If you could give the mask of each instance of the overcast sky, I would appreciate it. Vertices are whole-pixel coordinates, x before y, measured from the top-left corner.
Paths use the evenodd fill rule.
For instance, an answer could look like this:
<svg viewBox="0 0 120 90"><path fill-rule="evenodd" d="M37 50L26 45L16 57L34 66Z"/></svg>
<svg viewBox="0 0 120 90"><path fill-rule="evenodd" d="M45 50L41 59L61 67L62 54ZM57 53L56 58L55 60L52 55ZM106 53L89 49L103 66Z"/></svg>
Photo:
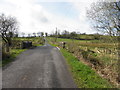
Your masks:
<svg viewBox="0 0 120 90"><path fill-rule="evenodd" d="M8 16L8 15L15 16L17 19L19 23L20 28L19 29L20 32L30 33L37 32L46 32L50 33L54 31L55 31L56 26L60 31L66 30L71 31L69 32L74 31L82 33L95 33L95 31L90 29L89 23L87 22L86 17L86 8L89 8L91 3L96 0L60 0L0 0L0 13L3 13Z"/></svg>

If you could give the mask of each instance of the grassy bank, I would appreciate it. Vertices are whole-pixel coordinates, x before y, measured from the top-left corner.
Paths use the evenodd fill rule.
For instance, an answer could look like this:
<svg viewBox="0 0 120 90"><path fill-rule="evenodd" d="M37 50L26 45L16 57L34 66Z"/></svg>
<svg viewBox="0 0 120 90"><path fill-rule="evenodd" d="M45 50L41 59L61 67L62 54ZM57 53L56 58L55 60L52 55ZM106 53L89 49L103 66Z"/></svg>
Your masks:
<svg viewBox="0 0 120 90"><path fill-rule="evenodd" d="M14 61L15 58L21 53L27 49L11 49L10 54L9 56L2 60L2 63L1 61L0 66L4 67L4 66L13 61Z"/></svg>
<svg viewBox="0 0 120 90"><path fill-rule="evenodd" d="M112 88L112 85L111 87L110 83L107 82L107 80L103 79L97 74L96 74L94 70L93 70L88 66L84 64L76 58L70 53L63 49L61 49L61 51L67 61L68 65L70 66L70 70L72 73L74 79L76 83L79 88Z"/></svg>

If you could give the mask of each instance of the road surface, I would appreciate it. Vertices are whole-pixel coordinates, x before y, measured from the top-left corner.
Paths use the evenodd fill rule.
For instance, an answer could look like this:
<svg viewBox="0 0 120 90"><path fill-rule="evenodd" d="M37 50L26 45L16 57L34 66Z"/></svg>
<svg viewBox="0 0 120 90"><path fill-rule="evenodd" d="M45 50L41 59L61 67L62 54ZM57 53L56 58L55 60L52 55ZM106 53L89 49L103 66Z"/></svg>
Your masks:
<svg viewBox="0 0 120 90"><path fill-rule="evenodd" d="M14 62L13 62L2 71L2 87L5 88L76 88L76 87L75 83L74 83L70 73L69 72L67 65L64 58L56 47L53 47L48 44L43 45L45 46L40 46L33 49L30 49L24 52L18 56Z"/></svg>

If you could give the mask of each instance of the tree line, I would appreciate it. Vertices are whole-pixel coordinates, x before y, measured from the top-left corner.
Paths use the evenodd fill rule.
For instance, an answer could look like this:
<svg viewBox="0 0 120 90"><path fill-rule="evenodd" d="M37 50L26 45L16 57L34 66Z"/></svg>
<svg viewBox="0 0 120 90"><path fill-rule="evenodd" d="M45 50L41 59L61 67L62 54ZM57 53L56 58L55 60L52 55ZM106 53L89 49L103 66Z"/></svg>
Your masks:
<svg viewBox="0 0 120 90"><path fill-rule="evenodd" d="M99 33L91 34L82 33L74 31L70 32L66 30L65 30L62 32L61 32L57 30L53 33L49 35L51 36L49 37L63 38L71 39L84 40L88 40L99 39L99 38L101 35ZM91 37L92 37L92 38L91 39Z"/></svg>
<svg viewBox="0 0 120 90"><path fill-rule="evenodd" d="M21 35L21 37L39 37L48 36L48 35L47 31L46 33L42 32L37 32L36 34L36 32L25 34L27 33L22 32Z"/></svg>

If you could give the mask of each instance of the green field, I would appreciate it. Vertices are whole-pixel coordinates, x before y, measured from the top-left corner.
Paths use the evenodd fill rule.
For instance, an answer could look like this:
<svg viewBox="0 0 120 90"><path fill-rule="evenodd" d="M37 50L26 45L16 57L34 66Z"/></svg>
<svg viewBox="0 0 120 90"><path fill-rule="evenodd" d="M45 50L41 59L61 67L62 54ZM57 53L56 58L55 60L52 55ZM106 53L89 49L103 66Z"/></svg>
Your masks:
<svg viewBox="0 0 120 90"><path fill-rule="evenodd" d="M119 82L117 81L118 73L118 51L117 47L118 48L116 43L110 42L112 43L108 42L103 42L100 40L79 40L71 39L57 38L56 42L54 37L48 37L48 39L49 43L50 43L55 46L62 48L61 42L66 42L65 49L67 51L73 55L79 60L84 63L91 68L93 68L97 74L98 72L99 74L102 78L109 80L107 81L109 82L117 87L120 87L115 84Z"/></svg>

